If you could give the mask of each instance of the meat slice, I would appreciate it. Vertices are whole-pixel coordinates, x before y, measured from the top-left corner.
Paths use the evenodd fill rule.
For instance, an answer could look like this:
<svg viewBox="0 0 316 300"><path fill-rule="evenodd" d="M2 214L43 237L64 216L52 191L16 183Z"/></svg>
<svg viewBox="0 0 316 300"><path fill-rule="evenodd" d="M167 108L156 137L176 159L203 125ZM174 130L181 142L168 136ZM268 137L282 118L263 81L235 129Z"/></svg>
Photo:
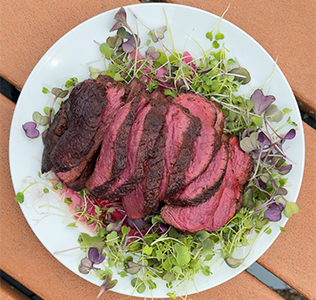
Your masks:
<svg viewBox="0 0 316 300"><path fill-rule="evenodd" d="M117 178L112 182L108 182L100 186L93 189L92 193L99 198L111 198L109 199L120 197L126 195L136 188L137 184L145 179L145 166L148 162L149 156L153 154L155 143L159 135L160 130L164 123L164 116L157 111L149 102L146 97L143 97L137 110L135 120L131 129L127 144L127 161L126 166Z"/></svg>
<svg viewBox="0 0 316 300"><path fill-rule="evenodd" d="M184 206L188 205L195 206L208 200L211 196L215 194L220 187L223 179L225 175L228 158L228 148L227 143L223 143L220 149L208 165L205 171L182 190L181 190L172 198L166 200L164 201L171 205Z"/></svg>
<svg viewBox="0 0 316 300"><path fill-rule="evenodd" d="M195 141L200 133L201 123L200 119L194 116L185 108L177 104L169 104L165 115L165 119L167 126L167 136L165 146L165 152L163 172L163 176L160 187L159 195L160 199L167 199L173 196L180 189L191 160L193 147Z"/></svg>
<svg viewBox="0 0 316 300"><path fill-rule="evenodd" d="M159 203L159 192L160 184L162 177L162 171L164 159L166 134L167 130L166 123L162 127L152 153L150 153L150 157L146 166L145 167L145 178L142 182L138 183L136 189L132 191L127 195L122 198L123 207L126 213L130 219L139 219L144 217L153 211L158 207Z"/></svg>
<svg viewBox="0 0 316 300"><path fill-rule="evenodd" d="M183 181L183 185L186 186L202 173L207 167L212 158L213 158L221 146L221 139L214 127L217 117L216 107L206 99L198 95L191 93L187 94L181 94L173 100L174 102L181 105L189 110L191 114L197 117L201 120L201 126L200 136L197 137L193 146L192 158L189 166L185 174L185 177Z"/></svg>
<svg viewBox="0 0 316 300"><path fill-rule="evenodd" d="M51 125L47 130L46 136L44 140L44 148L42 156L41 171L43 173L50 171L53 167L53 163L51 162L50 155L60 138L66 131L68 127L67 124L67 100L63 101L58 111L55 116Z"/></svg>
<svg viewBox="0 0 316 300"><path fill-rule="evenodd" d="M222 184L223 186L225 183L225 188L218 207L216 211L213 219L209 226L205 230L211 231L215 231L219 229L229 221L235 214L240 208L242 204L244 186L248 181L250 177L253 167L253 161L249 154L245 152L240 148L238 138L232 135L230 136L225 136L229 146L230 158L228 162L227 167L226 174Z"/></svg>
<svg viewBox="0 0 316 300"><path fill-rule="evenodd" d="M54 148L50 156L56 175L67 184L72 182L77 179L92 160L93 157L98 150L102 142L104 134L110 122L118 110L124 103L124 97L128 90L125 87L103 77L102 81L98 79L96 80L88 79L78 84L71 93L68 100L68 129L62 136Z"/></svg>
<svg viewBox="0 0 316 300"><path fill-rule="evenodd" d="M239 200L242 196L239 185L233 173L232 163L230 159L227 164L227 168L225 176L222 185L223 191L220 200L219 205L209 225L204 230L211 231L215 231L219 229L229 221L234 215L236 211L235 205Z"/></svg>
<svg viewBox="0 0 316 300"><path fill-rule="evenodd" d="M87 181L90 177L94 170L96 161L99 154L99 151L97 151L91 158L89 163L77 179L76 179L70 183L67 183L67 186L71 189L75 191L80 191L86 187L86 183Z"/></svg>
<svg viewBox="0 0 316 300"><path fill-rule="evenodd" d="M86 187L93 193L94 188L100 187L104 184L108 185L111 182L117 178L117 177L126 166L127 158L127 147L128 139L135 117L136 112L142 99L142 98L138 96L119 109L105 133L102 144L100 153L95 166L94 171L89 179L86 183ZM148 102L143 97L143 103L140 109Z"/></svg>
<svg viewBox="0 0 316 300"><path fill-rule="evenodd" d="M182 231L189 232L196 232L205 229L210 223L217 209L224 188L224 184L222 184L219 190L211 197L207 201L200 204L196 206L185 206L183 207L179 206L175 206L165 205L161 211L161 215L165 222L170 225Z"/></svg>

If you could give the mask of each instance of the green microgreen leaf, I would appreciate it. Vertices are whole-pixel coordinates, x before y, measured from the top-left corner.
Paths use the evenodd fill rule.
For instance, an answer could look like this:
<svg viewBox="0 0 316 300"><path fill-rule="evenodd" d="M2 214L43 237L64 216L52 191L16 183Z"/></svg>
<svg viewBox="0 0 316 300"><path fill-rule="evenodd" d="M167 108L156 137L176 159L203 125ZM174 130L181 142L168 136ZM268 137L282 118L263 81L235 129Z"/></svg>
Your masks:
<svg viewBox="0 0 316 300"><path fill-rule="evenodd" d="M43 190L44 193L47 194L49 193L49 189L45 187Z"/></svg>
<svg viewBox="0 0 316 300"><path fill-rule="evenodd" d="M46 94L50 92L45 86L44 88L43 86L42 93Z"/></svg>
<svg viewBox="0 0 316 300"><path fill-rule="evenodd" d="M206 38L210 40L211 42L213 39L213 32L207 32L206 34Z"/></svg>
<svg viewBox="0 0 316 300"><path fill-rule="evenodd" d="M49 122L49 118L47 116L43 116L38 112L37 111L33 113L32 117L33 121L37 124L38 127L39 125L46 126Z"/></svg>
<svg viewBox="0 0 316 300"><path fill-rule="evenodd" d="M224 259L227 265L232 268L236 268L240 266L244 261L244 259L237 259L230 257L228 257Z"/></svg>
<svg viewBox="0 0 316 300"><path fill-rule="evenodd" d="M24 201L24 193L20 192L18 192L15 197L15 201L19 202L21 205Z"/></svg>
<svg viewBox="0 0 316 300"><path fill-rule="evenodd" d="M68 205L71 205L72 203L72 202L71 198L67 198L63 201Z"/></svg>
<svg viewBox="0 0 316 300"><path fill-rule="evenodd" d="M100 50L101 54L107 58L107 59L111 59L111 58L114 54L114 50L106 43L102 43L100 46Z"/></svg>
<svg viewBox="0 0 316 300"><path fill-rule="evenodd" d="M50 108L51 107L46 106L43 110L46 115L49 116ZM56 114L55 113L55 109L53 107L52 111L52 115Z"/></svg>
<svg viewBox="0 0 316 300"><path fill-rule="evenodd" d="M298 213L300 211L299 207L296 203L288 201L287 200L286 205L284 211L284 212L286 216L286 217L290 218L294 213Z"/></svg>
<svg viewBox="0 0 316 300"><path fill-rule="evenodd" d="M224 39L224 34L223 34L219 32L215 35L215 39L218 40Z"/></svg>

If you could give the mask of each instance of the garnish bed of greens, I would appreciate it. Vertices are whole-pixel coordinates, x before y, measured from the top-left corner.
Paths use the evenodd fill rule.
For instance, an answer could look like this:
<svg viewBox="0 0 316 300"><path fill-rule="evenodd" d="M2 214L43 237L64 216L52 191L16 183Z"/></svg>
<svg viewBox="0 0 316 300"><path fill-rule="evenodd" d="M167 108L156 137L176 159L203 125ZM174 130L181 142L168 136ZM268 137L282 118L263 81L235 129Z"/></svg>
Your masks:
<svg viewBox="0 0 316 300"><path fill-rule="evenodd" d="M85 190L76 193L66 188L62 182L52 181L52 189L59 191L63 204L69 208L75 221L68 226L76 227L78 222L84 223L94 230L95 235L81 233L78 238L78 249L82 250L84 255L78 267L81 274L92 274L102 281L99 297L105 291L114 287L119 279L130 275L130 282L134 292L146 293L157 288L157 279L162 280L169 289L168 296L174 300L177 296L187 300L186 289L190 281L194 283L194 277L198 272L208 276L212 274L211 267L217 260L216 255L231 268L237 268L242 264L250 252L241 259L234 258L234 253L238 248L250 246L263 234L271 233L270 223L280 221L284 213L287 218L300 211L296 203L289 202L286 198L287 174L292 170L292 163L283 150L283 144L295 137L297 124L289 117L290 109L280 110L274 103L276 99L273 95L264 95L263 90L264 85L254 90L249 97L239 92L240 86L249 83L251 74L239 64L236 58L228 58L229 50L225 48L225 36L220 30L221 17L212 31L206 33L205 38L209 40L210 47L207 51L201 48L201 57L194 57L187 51L180 53L165 46L164 40L166 32L172 36L166 16L166 26L157 29L149 28L132 12L134 19L148 29L148 40L144 43L140 40L138 32L133 32L127 21L127 15L124 8L120 8L115 15L114 25L110 30L111 34L104 43L95 42L100 51L105 66L102 70L90 67L90 77L97 78L101 73L128 84L135 77L139 78L149 92L158 89L173 97L189 91L197 93L219 104L225 115L225 132L235 135L239 138L241 148L254 158L254 170L248 183L245 187L242 208L229 222L216 232L201 231L190 234L185 234L166 224L159 213L153 213L140 220L130 220L125 213L120 202L96 199ZM23 129L29 138L45 137L45 132L50 125L55 114L54 105L65 100L74 86L78 83L78 78L70 78L62 88L43 89L43 93L52 95L51 107L44 107L44 114L34 112L32 121L23 125ZM34 182L21 192L17 193L16 201L24 203L24 193ZM112 269L115 268L119 277L114 278ZM48 185L44 186L43 193L49 193Z"/></svg>

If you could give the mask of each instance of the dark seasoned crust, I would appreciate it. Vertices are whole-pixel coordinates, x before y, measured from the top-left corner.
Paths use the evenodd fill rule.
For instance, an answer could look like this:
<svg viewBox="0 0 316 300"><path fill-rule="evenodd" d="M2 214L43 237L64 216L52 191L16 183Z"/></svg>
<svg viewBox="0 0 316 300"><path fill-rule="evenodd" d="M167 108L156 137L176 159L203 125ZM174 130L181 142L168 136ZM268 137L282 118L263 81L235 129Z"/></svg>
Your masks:
<svg viewBox="0 0 316 300"><path fill-rule="evenodd" d="M220 187L222 182L225 175L228 158L228 148L227 143L223 143L220 149L210 163L204 172L182 190L181 190L172 198L165 200L169 205L186 206L186 205L195 206L206 201L217 192Z"/></svg>
<svg viewBox="0 0 316 300"><path fill-rule="evenodd" d="M190 163L192 155L193 146L196 139L199 136L201 127L201 123L200 119L190 114L189 110L177 104L172 103L168 105L167 112L165 116L167 127L167 137L165 147L166 149L164 162L163 177L160 189L160 199L164 200L174 196L181 187L188 167Z"/></svg>
<svg viewBox="0 0 316 300"><path fill-rule="evenodd" d="M105 132L110 122L117 111L124 103L124 99L127 89L122 85L118 85L105 80L107 87L104 86L104 82L101 83L96 80L89 79L78 84L73 90L67 102L69 107L68 112L68 129L65 133L59 140L52 152L50 157L54 165L54 170L58 177L66 183L71 183L80 176L89 163L91 159L99 149Z"/></svg>
<svg viewBox="0 0 316 300"><path fill-rule="evenodd" d="M41 173L45 173L49 171L53 168L53 163L51 162L50 155L55 146L60 138L66 131L68 127L67 124L67 100L63 102L62 103L60 107L60 108L56 114L51 125L47 130L47 133L44 142L44 148L42 156Z"/></svg>
<svg viewBox="0 0 316 300"><path fill-rule="evenodd" d="M217 120L217 112L213 103L201 96L191 93L181 94L173 100L174 102L179 104L190 110L190 113L200 119L202 127L200 131L200 136L197 137L193 146L192 157L190 164L185 175L185 178L183 182L183 187L187 185L202 173L207 167L209 163L213 158L221 146L221 140L220 136L214 127Z"/></svg>
<svg viewBox="0 0 316 300"><path fill-rule="evenodd" d="M132 191L127 195L122 198L123 207L125 211L130 219L137 219L142 218L153 211L158 208L159 202L159 191L160 183L162 176L162 172L164 153L164 147L166 136L166 126L164 123L162 127L156 142L153 151L149 155L148 163L144 166L146 174L145 173L145 178L142 182L138 183L136 189Z"/></svg>

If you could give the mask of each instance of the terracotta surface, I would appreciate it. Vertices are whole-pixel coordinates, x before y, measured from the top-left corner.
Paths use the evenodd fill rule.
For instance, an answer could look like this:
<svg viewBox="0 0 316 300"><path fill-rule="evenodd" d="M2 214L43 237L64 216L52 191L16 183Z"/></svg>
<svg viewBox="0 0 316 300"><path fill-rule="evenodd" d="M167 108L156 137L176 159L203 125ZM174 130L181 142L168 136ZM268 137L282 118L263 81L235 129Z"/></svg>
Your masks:
<svg viewBox="0 0 316 300"><path fill-rule="evenodd" d="M0 151L0 182L1 186L0 205L0 218L1 222L0 241L1 247L0 264L0 268L36 294L46 300L94 299L99 292L99 288L77 276L57 261L42 245L28 225L21 211L18 203L13 200L15 196L12 185L10 176L8 158L8 144L10 123L14 108L14 104L0 94L0 138L1 142ZM283 299L276 294L252 276L246 272L243 272L233 279L213 289L190 296L194 300L226 299L247 300L260 299L264 300L269 299ZM125 298L124 296L111 292L107 292L99 299L116 300ZM131 297L130 299L141 299L139 298Z"/></svg>
<svg viewBox="0 0 316 300"><path fill-rule="evenodd" d="M0 278L0 300L29 300L30 298L21 293L21 292L12 286L4 280Z"/></svg>
<svg viewBox="0 0 316 300"><path fill-rule="evenodd" d="M316 82L314 74L316 67L316 0L291 1L283 0L276 1L272 0L258 0L254 1L234 0L212 1L212 4L207 0L169 0L169 2L188 5L204 9L218 15L223 13L230 3L230 7L225 18L241 28L261 44L275 60L278 56L278 63L290 84L302 110L315 117L316 107ZM2 0L0 13L1 25L0 45L2 45L0 63L0 74L14 85L21 89L31 71L42 56L58 39L75 26L93 16L113 8L138 2L136 0L114 1L103 1L93 0L89 1L79 0L60 1L56 0L45 1L39 0L26 1L22 0Z"/></svg>
<svg viewBox="0 0 316 300"><path fill-rule="evenodd" d="M40 59L51 46L61 37L76 26L88 19L103 12L126 5L140 3L136 0L126 0L122 1L114 0L101 1L97 0L69 0L65 1L53 0L34 0L30 1L20 0L1 0L0 14L1 26L0 43L1 47L0 68L0 75L19 89L21 89L30 73Z"/></svg>
<svg viewBox="0 0 316 300"><path fill-rule="evenodd" d="M316 134L316 130L305 124L304 128L306 148L306 157L305 168L302 185L299 197L297 202L300 208L299 214L293 215L285 226L286 232L280 234L277 240L258 261L259 263L309 299L316 299L316 261L315 257L316 249L316 229L315 225L316 215L316 186L315 182L316 174L316 153L315 148Z"/></svg>

